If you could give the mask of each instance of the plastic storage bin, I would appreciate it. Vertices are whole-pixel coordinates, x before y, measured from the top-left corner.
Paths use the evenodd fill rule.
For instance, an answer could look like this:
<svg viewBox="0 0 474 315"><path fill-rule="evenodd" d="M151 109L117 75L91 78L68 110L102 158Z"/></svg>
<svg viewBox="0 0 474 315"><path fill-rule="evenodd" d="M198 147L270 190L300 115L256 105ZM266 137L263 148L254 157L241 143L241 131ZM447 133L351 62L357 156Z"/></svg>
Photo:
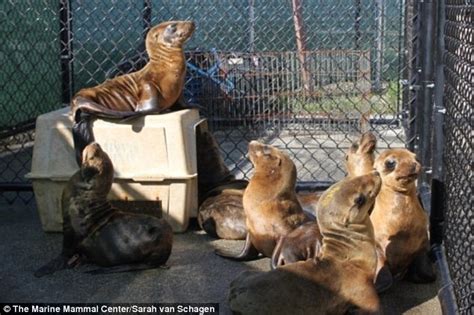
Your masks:
<svg viewBox="0 0 474 315"><path fill-rule="evenodd" d="M114 165L115 177L109 197L110 200L131 201L151 201L159 207L163 216L172 225L174 232L182 232L186 230L189 218L197 215L197 177L195 129L201 121L197 110L187 109L170 113L140 117L125 123L98 119L93 122L93 131L96 140L109 155ZM26 176L32 180L33 188L42 225L45 231L62 231L61 194L68 180L78 169L75 159L72 136L72 118L67 107L38 117L36 123L36 131L31 173Z"/></svg>

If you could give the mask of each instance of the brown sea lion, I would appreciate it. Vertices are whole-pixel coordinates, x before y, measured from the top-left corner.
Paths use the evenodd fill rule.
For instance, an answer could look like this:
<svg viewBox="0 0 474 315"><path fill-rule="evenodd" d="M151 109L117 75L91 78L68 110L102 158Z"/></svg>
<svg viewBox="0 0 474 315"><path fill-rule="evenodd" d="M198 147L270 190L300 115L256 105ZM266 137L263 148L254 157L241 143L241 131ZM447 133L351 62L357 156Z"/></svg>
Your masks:
<svg viewBox="0 0 474 315"><path fill-rule="evenodd" d="M224 162L222 158L218 144L211 132L205 127L196 129L196 140L198 172L199 209L198 214L198 222L201 228L208 234L216 238L238 240L245 239L247 233L242 198L245 189L248 183L246 180L236 180ZM297 194L297 198L305 212L314 214L313 206L316 200L322 192L315 193L302 192Z"/></svg>
<svg viewBox="0 0 474 315"><path fill-rule="evenodd" d="M362 134L360 138L351 145L346 153L346 160L345 165L347 172L347 177L354 177L364 175L370 173L374 169L375 151L377 140L374 134L370 132L367 132Z"/></svg>
<svg viewBox="0 0 474 315"><path fill-rule="evenodd" d="M297 198L303 210L307 213L313 214L315 217L316 209L316 205L324 190L319 190L317 191L303 191L297 192Z"/></svg>
<svg viewBox="0 0 474 315"><path fill-rule="evenodd" d="M381 190L376 199L373 211L370 216L374 227L376 241L380 246L382 255L379 255L379 269L386 265L395 278L401 278L406 272L409 266L414 262L424 268L417 271L417 276L419 282L435 281L435 275L431 265L428 261L427 253L429 249L428 228L428 217L418 198L416 190L416 181L422 166L417 162L415 154L405 149L391 149L383 152L376 159L374 167L380 172L382 180Z"/></svg>
<svg viewBox="0 0 474 315"><path fill-rule="evenodd" d="M271 258L271 265L272 269L287 264L294 263L298 261L303 261L314 258L320 254L322 243L322 236L317 221L310 221L298 227L286 235L280 238L278 241Z"/></svg>
<svg viewBox="0 0 474 315"><path fill-rule="evenodd" d="M321 248L322 236L317 222L308 222L286 235L280 238L274 251L272 256L272 260L271 264L272 268L283 265L313 258L319 254ZM358 140L353 142L346 153L346 163L347 177L354 177L370 173L373 169L374 157L374 153L376 145L376 138L371 132L365 132ZM312 205L308 202L307 204L316 209L320 195L314 193L314 198Z"/></svg>
<svg viewBox="0 0 474 315"><path fill-rule="evenodd" d="M114 78L94 87L82 89L73 97L71 104L71 110L75 121L73 132L77 158L79 162L83 148L94 140L91 127L91 117L124 118L153 113L159 113L169 108L178 101L182 95L186 71L186 63L183 46L193 33L195 26L192 21L168 21L151 28L146 37L145 43L149 61L141 70Z"/></svg>
<svg viewBox="0 0 474 315"><path fill-rule="evenodd" d="M173 233L171 227L165 220L150 215L122 212L112 207L106 199L112 185L114 168L110 159L97 143L91 143L84 149L81 168L71 177L62 195L63 223L63 251L58 257L35 272L35 276L40 277L83 262L96 264L104 268L93 271L99 273L118 272L154 268L165 264L172 251Z"/></svg>
<svg viewBox="0 0 474 315"><path fill-rule="evenodd" d="M241 240L245 239L247 232L242 202L243 198L243 193L247 185L247 181L234 181L226 185L221 185L211 191L205 201L200 205L198 215L198 222L200 227L208 234L217 238L235 240Z"/></svg>
<svg viewBox="0 0 474 315"><path fill-rule="evenodd" d="M236 260L248 260L257 258L260 252L267 257L271 257L274 248L278 239L282 236L287 234L300 225L311 220L303 211L297 200L295 191L296 179L296 167L288 155L273 147L252 140L249 144L249 158L256 169L243 195L243 203L248 232L245 245L241 253L237 255L216 251L218 255Z"/></svg>
<svg viewBox="0 0 474 315"><path fill-rule="evenodd" d="M360 313L373 314L380 312L380 303L373 283L377 262L373 229L368 213L381 186L381 180L377 171L366 175L345 179L329 188L320 199L318 208L317 217L323 237L321 253L317 258L283 266L268 272L247 271L239 275L230 285L229 302L231 310L237 314L343 314L354 306Z"/></svg>

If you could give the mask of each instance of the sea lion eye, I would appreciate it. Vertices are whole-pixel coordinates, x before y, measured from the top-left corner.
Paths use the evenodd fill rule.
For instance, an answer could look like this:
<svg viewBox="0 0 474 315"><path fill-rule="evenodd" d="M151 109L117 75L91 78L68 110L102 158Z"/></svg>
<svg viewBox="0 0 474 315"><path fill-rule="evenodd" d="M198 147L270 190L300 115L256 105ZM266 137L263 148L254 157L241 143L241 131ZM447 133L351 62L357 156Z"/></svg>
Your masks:
<svg viewBox="0 0 474 315"><path fill-rule="evenodd" d="M356 198L354 199L354 203L359 207L361 207L366 201L366 200L365 196L361 194L362 195L360 195Z"/></svg>
<svg viewBox="0 0 474 315"><path fill-rule="evenodd" d="M392 159L385 161L385 167L386 169L391 171L395 169L396 163L396 161Z"/></svg>

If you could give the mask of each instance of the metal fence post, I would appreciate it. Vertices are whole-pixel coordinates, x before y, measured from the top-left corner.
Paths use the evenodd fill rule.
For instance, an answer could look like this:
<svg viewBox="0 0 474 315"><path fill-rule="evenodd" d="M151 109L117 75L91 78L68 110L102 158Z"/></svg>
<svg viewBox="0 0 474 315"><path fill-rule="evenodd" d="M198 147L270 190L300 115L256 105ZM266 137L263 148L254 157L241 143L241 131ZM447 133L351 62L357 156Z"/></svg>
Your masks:
<svg viewBox="0 0 474 315"><path fill-rule="evenodd" d="M417 153L419 159L423 167L423 171L419 181L421 188L428 185L431 175L431 154L432 118L433 97L434 85L434 54L435 12L435 4L433 0L423 0L420 5L420 46L421 58L420 87L417 105L417 131L419 139Z"/></svg>
<svg viewBox="0 0 474 315"><path fill-rule="evenodd" d="M376 27L375 50L375 72L374 85L373 87L375 92L380 92L382 88L382 75L383 53L383 49L384 27L384 0L375 0L376 8Z"/></svg>
<svg viewBox="0 0 474 315"><path fill-rule="evenodd" d="M61 67L62 101L63 105L70 103L74 89L73 82L73 62L72 39L72 20L70 0L60 0L59 2L60 40L60 57Z"/></svg>
<svg viewBox="0 0 474 315"><path fill-rule="evenodd" d="M444 116L446 112L443 99L444 95L445 76L444 73L445 63L444 59L445 51L445 41L444 37L446 4L444 0L439 0L437 7L437 14L435 76L435 80L433 124L434 127L432 148L432 170L431 193L430 234L430 241L432 245L432 252L436 262L441 285L438 293L438 297L444 314L457 314L456 300L453 288L453 283L451 279L444 249L442 244L443 240L444 212L446 195L445 194L446 189L444 181L444 176L443 155L445 139L444 134Z"/></svg>
<svg viewBox="0 0 474 315"><path fill-rule="evenodd" d="M144 0L143 17L144 28L143 35L144 41L146 37L146 35L151 27L152 11L152 4L151 0Z"/></svg>
<svg viewBox="0 0 474 315"><path fill-rule="evenodd" d="M406 131L406 146L409 150L414 151L417 144L416 115L417 92L419 77L418 79L419 57L419 24L419 11L418 2L414 0L407 0L405 3L405 45L404 61L405 67L403 73L404 78L403 83L404 85L402 98L403 100L403 117L404 127Z"/></svg>

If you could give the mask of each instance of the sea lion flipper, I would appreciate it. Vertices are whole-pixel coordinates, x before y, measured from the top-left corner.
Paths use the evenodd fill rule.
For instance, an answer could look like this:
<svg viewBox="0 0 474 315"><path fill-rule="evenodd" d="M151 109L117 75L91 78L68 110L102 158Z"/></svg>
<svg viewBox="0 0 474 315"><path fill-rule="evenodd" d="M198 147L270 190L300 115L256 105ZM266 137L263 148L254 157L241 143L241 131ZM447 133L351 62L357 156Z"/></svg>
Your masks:
<svg viewBox="0 0 474 315"><path fill-rule="evenodd" d="M281 249L283 244L283 237L280 237L275 247L271 258L271 262L270 266L272 270L279 266L279 265L283 263L280 260Z"/></svg>
<svg viewBox="0 0 474 315"><path fill-rule="evenodd" d="M93 275L102 274L119 273L133 271L137 271L157 268L164 269L168 269L171 267L164 265L153 265L145 263L138 263L136 264L124 264L115 266L107 267L102 267L90 270L84 271L84 273L92 274Z"/></svg>
<svg viewBox="0 0 474 315"><path fill-rule="evenodd" d="M55 258L34 272L34 276L39 278L44 276L47 275L55 273L57 271L62 270L68 268L68 259L67 257L63 255L59 255L59 256Z"/></svg>
<svg viewBox="0 0 474 315"><path fill-rule="evenodd" d="M244 247L240 253L236 255L235 254L235 253L220 251L222 250L216 250L215 253L220 256L229 259L239 261L247 261L255 259L259 256L259 252L252 243L250 238L250 234L247 234L246 239L246 241Z"/></svg>
<svg viewBox="0 0 474 315"><path fill-rule="evenodd" d="M128 111L114 110L104 106L92 100L82 96L76 96L73 101L74 105L75 118L75 122L78 123L78 120L83 116L78 116L78 112L82 113L79 115L88 115L94 117L99 117L109 119L129 119L144 115L149 114L159 113L165 109L161 110L155 107L152 107L144 109L140 109Z"/></svg>
<svg viewBox="0 0 474 315"><path fill-rule="evenodd" d="M433 267L433 264L429 258L427 253L423 253L415 257L415 258L412 262L409 267L406 275L406 279L412 282L417 283L428 283L432 282L436 280L436 274Z"/></svg>
<svg viewBox="0 0 474 315"><path fill-rule="evenodd" d="M393 282L393 277L388 266L385 265L377 272L375 282L376 292L381 293L387 290L392 286Z"/></svg>
<svg viewBox="0 0 474 315"><path fill-rule="evenodd" d="M92 130L92 125L91 121L93 117L90 113L83 112L82 110L76 110L74 119L75 123L73 125L72 129L73 139L75 151L75 155L77 163L80 166L82 162L82 152L87 145L95 141Z"/></svg>

